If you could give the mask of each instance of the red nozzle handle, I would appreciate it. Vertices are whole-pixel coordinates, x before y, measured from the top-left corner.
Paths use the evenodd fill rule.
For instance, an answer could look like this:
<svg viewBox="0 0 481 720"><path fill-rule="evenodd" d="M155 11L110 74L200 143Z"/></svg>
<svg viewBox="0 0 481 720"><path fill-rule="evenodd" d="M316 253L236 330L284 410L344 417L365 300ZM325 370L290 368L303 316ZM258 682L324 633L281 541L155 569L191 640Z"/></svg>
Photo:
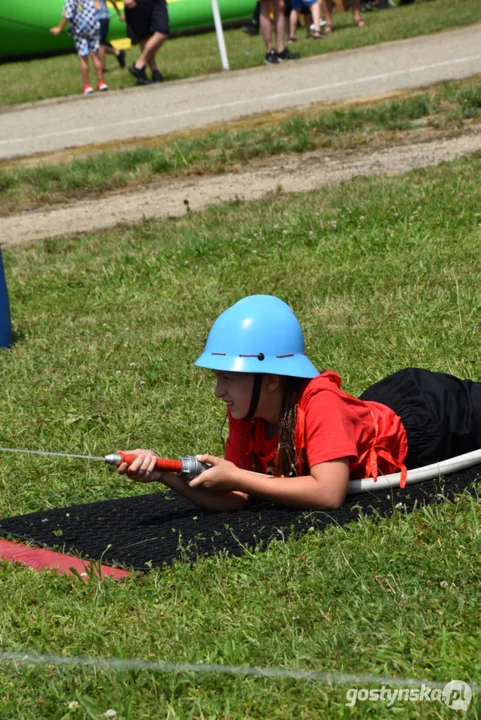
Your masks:
<svg viewBox="0 0 481 720"><path fill-rule="evenodd" d="M156 469L169 472L178 473L182 472L183 465L181 460L176 460L160 458L157 458L156 465ZM136 453L128 453L121 451L116 451L122 462L126 462L129 466L136 459L137 455Z"/></svg>

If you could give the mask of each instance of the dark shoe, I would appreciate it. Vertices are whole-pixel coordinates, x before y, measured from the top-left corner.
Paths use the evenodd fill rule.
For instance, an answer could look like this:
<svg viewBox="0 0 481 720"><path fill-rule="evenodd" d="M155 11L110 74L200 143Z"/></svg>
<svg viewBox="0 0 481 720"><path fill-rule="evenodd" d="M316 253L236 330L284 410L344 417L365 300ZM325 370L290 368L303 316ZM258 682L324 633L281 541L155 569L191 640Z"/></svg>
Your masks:
<svg viewBox="0 0 481 720"><path fill-rule="evenodd" d="M274 49L271 49L265 56L264 64L280 64L282 61Z"/></svg>
<svg viewBox="0 0 481 720"><path fill-rule="evenodd" d="M286 48L281 52L276 54L279 60L283 61L286 60L295 60L300 58L300 55L297 53L293 53L287 48Z"/></svg>
<svg viewBox="0 0 481 720"><path fill-rule="evenodd" d="M137 81L138 85L148 85L152 82L147 78L146 73L145 66L139 69L133 64L128 67L128 71Z"/></svg>
<svg viewBox="0 0 481 720"><path fill-rule="evenodd" d="M126 65L126 54L125 50L120 50L118 56L117 54L116 58L119 64L120 68L125 69Z"/></svg>
<svg viewBox="0 0 481 720"><path fill-rule="evenodd" d="M155 83L160 83L164 81L164 79L161 73L158 69L156 69L152 71L152 82Z"/></svg>
<svg viewBox="0 0 481 720"><path fill-rule="evenodd" d="M253 36L257 36L259 33L259 25L256 23L252 22L247 25L243 27L242 26L242 31L247 34Z"/></svg>

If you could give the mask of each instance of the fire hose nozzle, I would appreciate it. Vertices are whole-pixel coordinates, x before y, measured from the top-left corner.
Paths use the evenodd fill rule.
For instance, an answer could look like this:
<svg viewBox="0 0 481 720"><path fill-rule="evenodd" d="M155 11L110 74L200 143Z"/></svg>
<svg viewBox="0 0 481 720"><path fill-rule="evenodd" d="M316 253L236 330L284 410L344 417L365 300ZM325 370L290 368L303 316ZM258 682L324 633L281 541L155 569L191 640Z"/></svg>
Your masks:
<svg viewBox="0 0 481 720"><path fill-rule="evenodd" d="M188 480L192 480L210 467L212 467L209 464L203 463L196 459L195 456L185 456L181 459L182 465L182 470L180 474L184 478Z"/></svg>
<svg viewBox="0 0 481 720"><path fill-rule="evenodd" d="M109 454L104 457L104 459L105 463L117 466L119 466L122 461L122 457L119 454L115 453L113 454Z"/></svg>
<svg viewBox="0 0 481 720"><path fill-rule="evenodd" d="M158 458L156 462L156 468L162 471L175 473L180 475L187 480L191 480L210 467L209 465L199 461L193 456L186 456L179 460L173 460ZM127 462L130 466L137 456L132 453L120 452L107 455L104 459L105 463L118 466L123 462Z"/></svg>

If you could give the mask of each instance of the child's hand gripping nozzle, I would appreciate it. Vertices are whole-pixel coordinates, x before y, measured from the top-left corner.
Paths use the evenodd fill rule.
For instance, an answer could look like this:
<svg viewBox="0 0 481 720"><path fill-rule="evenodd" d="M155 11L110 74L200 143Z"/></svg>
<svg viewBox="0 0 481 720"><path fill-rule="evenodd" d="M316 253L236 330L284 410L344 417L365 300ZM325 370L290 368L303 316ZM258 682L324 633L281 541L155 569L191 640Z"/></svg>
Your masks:
<svg viewBox="0 0 481 720"><path fill-rule="evenodd" d="M181 475L185 480L191 480L201 474L205 470L211 466L201 462L194 456L186 456L178 460L161 458L157 458L156 465L156 469L165 472L169 472ZM134 453L128 453L121 451L108 455L104 458L106 463L118 466L125 461L129 466L138 456Z"/></svg>

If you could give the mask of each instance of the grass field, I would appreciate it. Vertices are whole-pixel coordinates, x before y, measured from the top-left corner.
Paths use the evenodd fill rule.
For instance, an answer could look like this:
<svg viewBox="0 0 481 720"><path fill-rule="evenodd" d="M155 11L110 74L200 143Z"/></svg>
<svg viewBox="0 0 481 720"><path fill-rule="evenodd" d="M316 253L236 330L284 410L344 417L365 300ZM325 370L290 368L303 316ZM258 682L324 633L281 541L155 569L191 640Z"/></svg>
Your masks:
<svg viewBox="0 0 481 720"><path fill-rule="evenodd" d="M16 340L13 348L1 354L2 445L103 455L120 447L150 446L169 456L203 451L222 452L218 429L223 413L212 394L212 377L192 366L215 316L240 297L257 292L277 294L293 306L305 329L309 355L319 368L332 367L342 375L345 389L355 394L380 377L405 365L416 365L481 378L479 339L481 307L479 251L481 228L480 154L459 162L393 179L364 179L314 193L220 206L176 221L150 222L78 238L56 239L4 252ZM282 667L294 669L381 674L441 681L456 679L479 683L480 502L467 495L455 502L382 521L371 520L271 545L267 551L249 551L239 558L220 556L154 570L142 580L119 585L95 580L88 583L1 564L0 644L3 650ZM0 679L0 717L4 720L102 716L110 707L122 718L307 718L385 717L392 712L407 718L449 718L454 714L441 703L400 702L392 710L379 703L359 703L352 710L346 707L345 689L312 682L204 675L62 669L48 665L34 668L4 666ZM0 517L53 507L151 491L151 487L133 486L99 465L11 455L0 462ZM464 717L480 718L481 707L478 695ZM67 708L72 700L81 704L75 713Z"/></svg>
<svg viewBox="0 0 481 720"><path fill-rule="evenodd" d="M367 28L353 28L352 13L340 13L334 16L334 33L323 41L303 40L303 31L299 31L295 50L303 57L370 45L440 31L481 21L481 5L478 0L436 0L436 2L421 3L366 15ZM8 63L0 66L1 105L9 105L79 93L81 83L75 55L68 55L54 58ZM159 53L158 60L167 81L222 71L215 33L208 33L203 35L178 38L169 42ZM233 70L252 67L262 64L265 51L261 37L250 38L238 29L226 31L225 36L230 65ZM127 72L120 70L114 58L110 57L108 61L109 73L105 76L111 89L117 89L134 86L135 82ZM136 59L138 51L134 49L128 52L128 63Z"/></svg>

